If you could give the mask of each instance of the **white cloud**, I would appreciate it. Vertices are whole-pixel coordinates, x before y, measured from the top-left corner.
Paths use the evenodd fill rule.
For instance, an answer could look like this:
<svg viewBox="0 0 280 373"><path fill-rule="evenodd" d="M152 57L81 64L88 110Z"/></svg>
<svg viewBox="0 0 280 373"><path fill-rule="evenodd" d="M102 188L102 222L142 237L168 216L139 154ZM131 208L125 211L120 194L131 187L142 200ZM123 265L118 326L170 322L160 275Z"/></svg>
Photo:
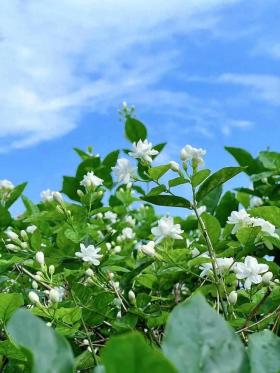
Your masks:
<svg viewBox="0 0 280 373"><path fill-rule="evenodd" d="M125 99L145 104L142 98L145 92L151 97L157 97L159 105L164 106L167 99L171 111L178 104L174 100L180 98L181 102L196 101L185 93L157 90L156 86L169 72L177 68L179 63L179 51L175 49L173 39L176 35L185 34L198 30L212 30L219 20L219 10L236 1L210 0L156 0L152 1L104 0L100 1L86 0L46 0L42 2L35 0L8 0L0 3L0 116L0 150L4 151L11 148L21 148L60 136L70 131L77 126L82 114L89 110L101 112ZM205 116L199 117L193 110L186 113L196 121L201 121ZM163 42L164 48L154 48Z"/></svg>

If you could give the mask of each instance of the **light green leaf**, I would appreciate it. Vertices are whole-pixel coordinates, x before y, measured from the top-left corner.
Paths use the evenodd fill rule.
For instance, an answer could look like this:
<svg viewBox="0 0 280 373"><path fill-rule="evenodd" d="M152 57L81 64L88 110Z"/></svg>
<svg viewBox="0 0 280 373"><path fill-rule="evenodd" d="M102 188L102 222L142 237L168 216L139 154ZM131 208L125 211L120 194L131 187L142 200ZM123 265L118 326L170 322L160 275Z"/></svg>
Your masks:
<svg viewBox="0 0 280 373"><path fill-rule="evenodd" d="M23 296L21 294L13 293L0 293L0 320L3 322L7 322L15 310L20 307L24 304Z"/></svg>
<svg viewBox="0 0 280 373"><path fill-rule="evenodd" d="M207 178L200 187L196 195L196 198L198 202L202 200L207 194L217 187L221 185L236 175L244 170L242 167L225 167L216 172Z"/></svg>
<svg viewBox="0 0 280 373"><path fill-rule="evenodd" d="M276 373L280 372L280 338L272 332L268 330L260 331L249 336L248 352L250 363L251 369L251 373Z"/></svg>
<svg viewBox="0 0 280 373"><path fill-rule="evenodd" d="M9 197L5 204L5 207L8 208L18 199L23 192L27 184L27 182L25 182L18 185L13 189L9 195Z"/></svg>
<svg viewBox="0 0 280 373"><path fill-rule="evenodd" d="M198 294L187 301L176 306L172 312L165 331L165 336L162 347L165 354L174 364L180 373L248 373L248 366L245 351L241 341L224 319L220 316L210 307L202 296Z"/></svg>
<svg viewBox="0 0 280 373"><path fill-rule="evenodd" d="M210 174L212 172L208 169L204 169L199 171L192 176L192 180L191 180L193 187L195 187L202 183Z"/></svg>
<svg viewBox="0 0 280 373"><path fill-rule="evenodd" d="M280 208L276 206L259 206L261 207L257 207L250 210L250 214L255 217L259 217L264 219L275 225L276 227L280 227Z"/></svg>
<svg viewBox="0 0 280 373"><path fill-rule="evenodd" d="M161 185L157 186L151 189L147 195L148 196L152 196L160 194L166 191L166 189L165 185Z"/></svg>
<svg viewBox="0 0 280 373"><path fill-rule="evenodd" d="M177 177L173 179L169 180L169 182L168 183L170 188L173 187L183 184L184 184L188 183L188 179L187 181L184 177L178 176L180 177Z"/></svg>
<svg viewBox="0 0 280 373"><path fill-rule="evenodd" d="M256 239L261 230L261 227L242 227L236 234L236 238L237 236L238 241L246 247L250 247L253 245L254 245Z"/></svg>
<svg viewBox="0 0 280 373"><path fill-rule="evenodd" d="M219 221L213 216L207 213L203 213L201 216L202 220L203 220L207 230L209 236L212 243L213 244L217 243L217 242L219 239L221 232L221 227Z"/></svg>
<svg viewBox="0 0 280 373"><path fill-rule="evenodd" d="M7 327L7 331L11 339L19 346L28 352L27 357L32 356L32 373L68 373L73 372L74 362L74 358L70 346L65 338L55 333L53 329L47 326L44 321L34 316L28 311L23 309L19 309L14 314L10 320Z"/></svg>
<svg viewBox="0 0 280 373"><path fill-rule="evenodd" d="M170 165L168 164L166 165L162 165L150 168L148 172L150 176L153 180L157 180L161 177L170 169Z"/></svg>

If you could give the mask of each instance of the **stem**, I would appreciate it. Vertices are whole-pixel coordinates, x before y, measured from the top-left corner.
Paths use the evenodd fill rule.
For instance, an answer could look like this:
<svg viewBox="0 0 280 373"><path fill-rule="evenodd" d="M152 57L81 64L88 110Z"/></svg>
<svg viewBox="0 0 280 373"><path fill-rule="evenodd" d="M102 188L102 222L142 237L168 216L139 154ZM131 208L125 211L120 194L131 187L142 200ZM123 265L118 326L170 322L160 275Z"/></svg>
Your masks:
<svg viewBox="0 0 280 373"><path fill-rule="evenodd" d="M227 321L227 314L225 306L223 300L220 288L220 280L217 273L215 263L216 265L216 257L214 249L212 243L205 225L204 222L199 215L197 209L197 205L194 188L192 186L193 198L193 209L194 211L200 226L208 248L209 255L210 255L213 273L214 278L219 298L220 298L222 309L225 318Z"/></svg>
<svg viewBox="0 0 280 373"><path fill-rule="evenodd" d="M36 277L30 272L22 266L17 264L16 267L20 273L21 272L22 272L29 276L30 278L39 283L47 289L49 290L53 289L51 287L42 281L36 279Z"/></svg>

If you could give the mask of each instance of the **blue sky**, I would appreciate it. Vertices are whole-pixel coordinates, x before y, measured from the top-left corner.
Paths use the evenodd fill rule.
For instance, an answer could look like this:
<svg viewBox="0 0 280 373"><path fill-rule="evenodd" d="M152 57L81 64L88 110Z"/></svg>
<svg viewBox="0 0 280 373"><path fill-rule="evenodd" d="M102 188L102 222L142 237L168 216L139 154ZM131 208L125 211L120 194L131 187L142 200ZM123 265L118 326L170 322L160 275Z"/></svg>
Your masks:
<svg viewBox="0 0 280 373"><path fill-rule="evenodd" d="M278 1L204 0L155 0L151 1L105 0L46 0L42 2L35 0L3 0L0 5L0 178L8 178L15 184L28 180L29 184L25 194L38 201L40 191L47 188L60 190L62 175L72 175L79 159L70 148L93 145L96 152L103 155L117 147L127 146L117 112L123 100L136 106L138 117L149 127L149 139L154 143L169 141L161 161L177 159L180 148L187 143L207 149L206 165L215 169L235 162L223 150L224 145L245 147L254 154L268 146L279 151L280 75L279 71L280 57L280 6Z"/></svg>

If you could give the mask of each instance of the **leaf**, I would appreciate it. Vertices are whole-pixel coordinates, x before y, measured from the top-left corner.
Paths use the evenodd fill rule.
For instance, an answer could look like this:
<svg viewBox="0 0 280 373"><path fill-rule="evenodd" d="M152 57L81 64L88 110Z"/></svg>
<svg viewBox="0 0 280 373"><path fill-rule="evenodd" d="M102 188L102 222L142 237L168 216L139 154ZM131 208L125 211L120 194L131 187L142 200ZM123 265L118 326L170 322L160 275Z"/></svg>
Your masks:
<svg viewBox="0 0 280 373"><path fill-rule="evenodd" d="M235 199L235 194L229 191L227 191L223 196L220 201L216 209L215 215L223 227L225 226L228 216L232 213L230 212L234 211L238 210L238 206L239 204L236 198Z"/></svg>
<svg viewBox="0 0 280 373"><path fill-rule="evenodd" d="M222 194L222 185L220 185L214 189L209 193L200 201L199 205L202 206L206 206L209 213L214 214L215 211L218 205L220 198Z"/></svg>
<svg viewBox="0 0 280 373"><path fill-rule="evenodd" d="M159 195L155 196L149 196L141 197L141 199L145 201L156 205L163 206L181 207L186 208L190 208L191 204L188 200L182 197L170 195Z"/></svg>
<svg viewBox="0 0 280 373"><path fill-rule="evenodd" d="M11 222L12 218L8 210L4 206L0 205L0 227L4 228L4 229L9 226L10 222Z"/></svg>
<svg viewBox="0 0 280 373"><path fill-rule="evenodd" d="M170 180L169 181L168 183L170 188L173 187L183 184L189 183L188 182L188 180L187 180L183 177L180 176Z"/></svg>
<svg viewBox="0 0 280 373"><path fill-rule="evenodd" d="M176 306L172 312L166 327L162 348L165 354L174 364L180 373L244 373L248 372L248 366L246 358L245 350L240 339L235 334L233 329L227 324L225 320L214 311L200 294L199 294Z"/></svg>
<svg viewBox="0 0 280 373"><path fill-rule="evenodd" d="M196 198L198 202L202 200L207 194L217 187L221 185L236 175L244 170L242 167L225 167L216 172L207 178L200 187L196 195Z"/></svg>
<svg viewBox="0 0 280 373"><path fill-rule="evenodd" d="M226 149L235 159L241 167L245 167L247 168L243 171L249 175L252 175L260 172L264 169L259 161L259 160L253 158L253 156L247 151L241 148L235 147L225 147L225 151Z"/></svg>
<svg viewBox="0 0 280 373"><path fill-rule="evenodd" d="M213 245L214 244L218 242L221 232L221 227L219 221L213 216L207 213L203 213L201 216L202 220L203 220L205 225L208 232L208 234Z"/></svg>
<svg viewBox="0 0 280 373"><path fill-rule="evenodd" d="M150 168L149 168L148 172L151 177L153 180L157 180L162 176L170 169L170 165L168 164L166 165L162 165Z"/></svg>
<svg viewBox="0 0 280 373"><path fill-rule="evenodd" d="M54 332L54 330L46 325L44 321L34 316L28 311L24 309L19 309L14 314L10 320L7 327L7 331L10 337L16 344L24 349L24 351L28 351L27 357L32 356L32 373L68 373L73 371L74 363L74 358L70 346L65 338Z"/></svg>
<svg viewBox="0 0 280 373"><path fill-rule="evenodd" d="M145 140L147 137L147 131L145 125L136 119L134 118L128 117L125 124L125 132L126 136L132 143L136 142L137 143L141 138L141 140Z"/></svg>
<svg viewBox="0 0 280 373"><path fill-rule="evenodd" d="M259 157L260 160L264 166L268 169L273 169L271 170L277 169L275 170L280 170L280 153L276 152L264 151L262 152L260 152Z"/></svg>
<svg viewBox="0 0 280 373"><path fill-rule="evenodd" d="M106 373L176 373L176 370L163 354L158 350L149 346L142 335L136 332L131 333L111 338L101 353L102 361L105 367Z"/></svg>
<svg viewBox="0 0 280 373"><path fill-rule="evenodd" d="M13 344L8 340L6 340L0 342L0 356L4 356L11 359L20 360L25 360L25 357L23 353Z"/></svg>
<svg viewBox="0 0 280 373"><path fill-rule="evenodd" d="M166 191L166 189L165 185L161 185L157 186L151 189L147 195L148 196L152 196L157 195Z"/></svg>
<svg viewBox="0 0 280 373"><path fill-rule="evenodd" d="M249 336L248 352L251 370L251 373L275 373L280 371L280 361L279 357L280 353L280 338L272 332L268 330L264 330L260 332L255 333Z"/></svg>
<svg viewBox="0 0 280 373"><path fill-rule="evenodd" d="M118 159L118 158L120 151L118 150L114 150L116 151L111 152L104 158L102 163L108 168L110 169L115 166Z"/></svg>
<svg viewBox="0 0 280 373"><path fill-rule="evenodd" d="M199 171L192 176L192 180L191 180L193 187L195 187L202 183L210 174L212 172L208 169L204 169Z"/></svg>
<svg viewBox="0 0 280 373"><path fill-rule="evenodd" d="M280 227L280 208L276 206L259 206L261 207L257 207L250 210L250 214L255 217L259 217L264 219L268 221L277 227Z"/></svg>
<svg viewBox="0 0 280 373"><path fill-rule="evenodd" d="M257 237L261 230L261 227L244 227L240 229L239 230L236 234L238 241L246 247L252 247L254 244Z"/></svg>
<svg viewBox="0 0 280 373"><path fill-rule="evenodd" d="M23 192L27 184L27 182L25 182L18 185L11 191L8 199L5 204L5 207L8 208L18 199Z"/></svg>
<svg viewBox="0 0 280 373"><path fill-rule="evenodd" d="M23 296L21 294L13 293L1 293L0 296L0 320L3 322L7 322L15 310L20 307L24 304Z"/></svg>
<svg viewBox="0 0 280 373"><path fill-rule="evenodd" d="M91 171L95 172L95 170L99 167L101 162L99 156L97 158L96 156L85 160L80 163L76 171L76 179L79 181L81 181L86 173L88 172L92 172Z"/></svg>
<svg viewBox="0 0 280 373"><path fill-rule="evenodd" d="M63 176L63 181L62 192L67 195L70 199L77 201L80 201L80 199L78 195L77 196L77 191L80 187L79 181L74 177L67 176Z"/></svg>

